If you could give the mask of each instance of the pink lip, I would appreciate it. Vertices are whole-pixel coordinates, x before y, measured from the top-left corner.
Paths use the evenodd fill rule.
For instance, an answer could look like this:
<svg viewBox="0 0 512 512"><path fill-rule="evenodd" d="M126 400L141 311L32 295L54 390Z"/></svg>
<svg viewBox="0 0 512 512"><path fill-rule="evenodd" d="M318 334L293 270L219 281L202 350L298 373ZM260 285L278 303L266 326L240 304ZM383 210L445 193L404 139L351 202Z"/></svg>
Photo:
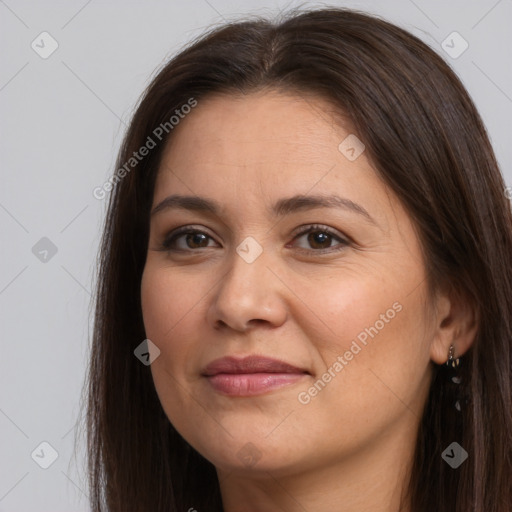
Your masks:
<svg viewBox="0 0 512 512"><path fill-rule="evenodd" d="M207 365L202 374L217 392L232 396L250 396L257 395L295 383L306 375L307 371L281 361L260 356L250 356L243 358L226 357L218 359Z"/></svg>

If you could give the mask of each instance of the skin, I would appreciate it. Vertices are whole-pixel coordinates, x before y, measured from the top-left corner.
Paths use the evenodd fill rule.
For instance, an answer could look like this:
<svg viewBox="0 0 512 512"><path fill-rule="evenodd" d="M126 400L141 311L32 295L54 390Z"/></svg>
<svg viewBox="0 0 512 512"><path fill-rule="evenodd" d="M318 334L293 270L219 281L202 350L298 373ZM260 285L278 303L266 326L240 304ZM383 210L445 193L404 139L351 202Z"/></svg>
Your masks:
<svg viewBox="0 0 512 512"><path fill-rule="evenodd" d="M171 207L152 215L146 264L140 288L146 336L162 351L151 367L155 387L167 416L184 438L217 468L225 512L332 510L390 512L398 511L402 486L411 462L419 422L431 380L432 363L445 363L451 342L458 357L468 349L476 329L468 308L450 293L428 294L424 257L412 221L392 191L379 178L365 151L352 162L337 147L352 132L349 124L335 123L333 108L321 98L267 90L243 96L214 95L200 101L197 107L175 128L164 153L155 188L153 207L172 194L201 196L219 202L222 210L216 215ZM257 396L235 397L220 395L200 373L209 362L224 356L246 356L254 353L285 361L310 372L292 384ZM328 195L334 193L362 206L375 222L349 209L321 207L275 216L269 210L277 200L295 195ZM349 360L345 357L357 335L377 322L397 302L402 308ZM188 240L183 234L174 245L182 251L162 251L162 243L174 229L185 225L203 231L208 237ZM249 264L235 250L247 236L255 239L264 251ZM297 228L315 224L331 228L336 234L327 240L309 235L296 235ZM335 376L306 404L298 401L330 367ZM337 372L332 369L339 355L347 364Z"/></svg>

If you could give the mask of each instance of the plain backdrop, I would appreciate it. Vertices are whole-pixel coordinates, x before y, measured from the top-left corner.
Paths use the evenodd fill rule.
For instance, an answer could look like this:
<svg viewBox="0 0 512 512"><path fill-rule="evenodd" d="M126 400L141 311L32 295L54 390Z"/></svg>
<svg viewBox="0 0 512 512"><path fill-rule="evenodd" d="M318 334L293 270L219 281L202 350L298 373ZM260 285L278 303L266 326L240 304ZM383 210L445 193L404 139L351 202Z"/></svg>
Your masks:
<svg viewBox="0 0 512 512"><path fill-rule="evenodd" d="M119 144L135 104L157 69L186 43L212 25L252 13L270 15L300 4L292 1L271 0L105 1L96 0L46 1L0 0L0 38L1 48L0 91L1 147L0 214L1 238L0 299L0 512L64 512L88 510L83 441L79 437L74 455L75 426L80 414L80 399L87 363L91 322L90 305L94 288L95 262L107 202L93 198L92 189L103 184L112 172ZM512 153L510 121L512 113L511 0L442 0L337 1L325 5L352 7L380 15L415 34L441 54L455 70L471 94L485 122L508 185L512 185ZM447 36L451 48L451 55L442 48ZM322 5L314 2L300 2L303 7Z"/></svg>

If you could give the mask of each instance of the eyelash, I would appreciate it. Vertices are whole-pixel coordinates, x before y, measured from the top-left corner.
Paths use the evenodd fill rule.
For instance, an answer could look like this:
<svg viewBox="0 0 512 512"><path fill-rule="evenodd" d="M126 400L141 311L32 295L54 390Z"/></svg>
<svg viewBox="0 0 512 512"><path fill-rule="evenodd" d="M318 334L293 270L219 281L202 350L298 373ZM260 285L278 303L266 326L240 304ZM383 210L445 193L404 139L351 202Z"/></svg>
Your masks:
<svg viewBox="0 0 512 512"><path fill-rule="evenodd" d="M300 237L308 234L312 232L318 232L326 234L338 240L340 247L336 249L331 248L323 249L299 249L304 253L317 255L341 251L351 243L348 239L341 237L329 227L317 224L313 224L295 234L294 240ZM205 232L197 229L190 228L190 226L183 226L170 233L163 242L161 248L162 251L173 252L194 252L196 249L176 249L172 247L178 238L186 234L202 234L213 240L213 238ZM205 249L210 247L199 248L201 249Z"/></svg>

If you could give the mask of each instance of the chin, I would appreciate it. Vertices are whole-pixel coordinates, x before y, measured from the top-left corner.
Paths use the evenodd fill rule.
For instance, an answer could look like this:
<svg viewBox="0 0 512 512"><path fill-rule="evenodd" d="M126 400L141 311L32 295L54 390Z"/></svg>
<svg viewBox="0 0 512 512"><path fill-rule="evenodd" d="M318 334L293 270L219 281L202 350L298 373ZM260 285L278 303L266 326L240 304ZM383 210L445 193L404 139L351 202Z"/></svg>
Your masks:
<svg viewBox="0 0 512 512"><path fill-rule="evenodd" d="M255 441L233 442L232 445L221 447L213 447L203 454L217 469L226 472L246 473L256 476L259 474L267 476L269 472L276 474L285 473L289 471L291 467L295 465L293 460L292 460L279 450L271 449L262 445L261 439L253 439Z"/></svg>

